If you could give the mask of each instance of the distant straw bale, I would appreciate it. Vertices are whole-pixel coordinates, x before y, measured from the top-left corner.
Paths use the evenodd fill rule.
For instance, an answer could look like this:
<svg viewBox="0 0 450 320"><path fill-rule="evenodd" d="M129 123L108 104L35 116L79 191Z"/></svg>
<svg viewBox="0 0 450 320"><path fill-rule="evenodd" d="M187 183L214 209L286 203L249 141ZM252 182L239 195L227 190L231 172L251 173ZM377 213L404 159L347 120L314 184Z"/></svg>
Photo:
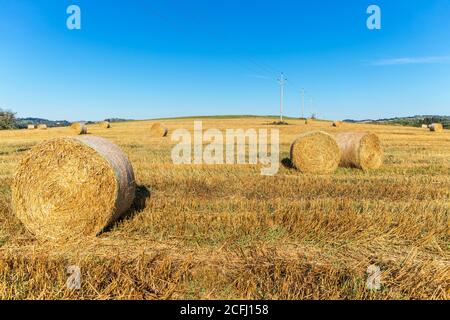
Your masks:
<svg viewBox="0 0 450 320"><path fill-rule="evenodd" d="M106 121L100 121L102 122L98 122L98 125L102 128L107 129L111 128L111 126L110 122Z"/></svg>
<svg viewBox="0 0 450 320"><path fill-rule="evenodd" d="M28 124L27 128L28 130L32 130L36 129L36 126L33 124Z"/></svg>
<svg viewBox="0 0 450 320"><path fill-rule="evenodd" d="M422 124L421 128L428 129L429 127L430 126L426 124Z"/></svg>
<svg viewBox="0 0 450 320"><path fill-rule="evenodd" d="M72 239L82 236L94 236L117 220L120 216L130 208L135 195L135 183L133 169L127 157L118 146L103 138L90 136L62 138L47 141L32 148L21 161L15 174L12 186L12 202L15 214L21 220L25 227L39 239L52 240L65 240Z"/></svg>
<svg viewBox="0 0 450 320"><path fill-rule="evenodd" d="M294 167L304 173L323 174L328 174L333 172L337 169L340 158L340 150L334 138L330 134L319 131L315 131L313 132L309 132L301 135L292 143L290 151L291 161Z"/></svg>
<svg viewBox="0 0 450 320"><path fill-rule="evenodd" d="M342 122L340 121L334 121L332 125L334 127L338 127L342 126Z"/></svg>
<svg viewBox="0 0 450 320"><path fill-rule="evenodd" d="M36 128L40 130L47 130L47 125L45 124L38 124Z"/></svg>
<svg viewBox="0 0 450 320"><path fill-rule="evenodd" d="M444 130L444 128L442 124L440 123L434 123L432 124L431 124L429 128L431 130L429 131L436 132L440 132Z"/></svg>
<svg viewBox="0 0 450 320"><path fill-rule="evenodd" d="M336 134L336 140L341 151L341 160L339 165L342 167L351 167L358 168L363 170L376 169L382 165L383 159L383 152L380 140L376 134L361 132L347 132L343 133Z"/></svg>
<svg viewBox="0 0 450 320"><path fill-rule="evenodd" d="M77 123L72 123L70 127L75 134L80 135L87 134L88 132L87 126L83 123L75 122Z"/></svg>
<svg viewBox="0 0 450 320"><path fill-rule="evenodd" d="M167 136L168 132L168 130L163 124L156 122L157 123L153 123L150 128L150 132L151 136L156 137L163 137Z"/></svg>

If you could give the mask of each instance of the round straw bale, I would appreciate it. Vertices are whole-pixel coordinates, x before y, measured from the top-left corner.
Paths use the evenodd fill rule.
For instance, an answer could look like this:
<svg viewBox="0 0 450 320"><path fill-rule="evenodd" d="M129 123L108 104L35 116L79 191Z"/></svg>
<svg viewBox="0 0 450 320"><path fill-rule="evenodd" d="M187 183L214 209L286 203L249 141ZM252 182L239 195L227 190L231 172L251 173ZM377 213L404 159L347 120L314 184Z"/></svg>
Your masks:
<svg viewBox="0 0 450 320"><path fill-rule="evenodd" d="M435 123L431 124L429 128L430 128L430 131L435 132L440 132L444 130L443 125L440 123Z"/></svg>
<svg viewBox="0 0 450 320"><path fill-rule="evenodd" d="M75 122L77 123L72 123L70 127L71 127L72 131L78 135L87 134L87 128L85 124L83 123Z"/></svg>
<svg viewBox="0 0 450 320"><path fill-rule="evenodd" d="M422 124L421 128L428 129L429 127L430 126L426 124Z"/></svg>
<svg viewBox="0 0 450 320"><path fill-rule="evenodd" d="M27 129L32 130L36 129L36 126L33 124L28 124Z"/></svg>
<svg viewBox="0 0 450 320"><path fill-rule="evenodd" d="M150 134L155 137L163 137L167 136L168 132L168 130L163 124L159 123L153 123L150 128Z"/></svg>
<svg viewBox="0 0 450 320"><path fill-rule="evenodd" d="M100 121L102 122L98 122L98 125L103 128L106 129L112 128L111 127L111 126L110 122L106 121Z"/></svg>
<svg viewBox="0 0 450 320"><path fill-rule="evenodd" d="M359 168L363 170L375 169L381 167L383 160L383 152L380 140L376 134L363 132L344 132L336 135L336 140L341 151L341 160L339 165L342 167L350 167Z"/></svg>
<svg viewBox="0 0 450 320"><path fill-rule="evenodd" d="M334 127L338 127L342 126L342 122L340 121L337 121L333 122L332 126Z"/></svg>
<svg viewBox="0 0 450 320"><path fill-rule="evenodd" d="M42 130L46 130L47 129L47 125L45 124L40 124L35 128Z"/></svg>
<svg viewBox="0 0 450 320"><path fill-rule="evenodd" d="M327 133L320 131L315 131L313 132L309 132L301 135L292 143L290 151L291 161L294 167L304 173L323 174L328 174L334 172L338 167L340 156L340 150L334 138Z"/></svg>
<svg viewBox="0 0 450 320"><path fill-rule="evenodd" d="M83 236L94 236L109 226L131 207L135 194L135 182L133 169L127 157L118 146L103 138L90 136L62 138L50 140L36 146L29 151L20 162L12 183L12 203L14 212L28 230L38 238L50 240L60 240Z"/></svg>

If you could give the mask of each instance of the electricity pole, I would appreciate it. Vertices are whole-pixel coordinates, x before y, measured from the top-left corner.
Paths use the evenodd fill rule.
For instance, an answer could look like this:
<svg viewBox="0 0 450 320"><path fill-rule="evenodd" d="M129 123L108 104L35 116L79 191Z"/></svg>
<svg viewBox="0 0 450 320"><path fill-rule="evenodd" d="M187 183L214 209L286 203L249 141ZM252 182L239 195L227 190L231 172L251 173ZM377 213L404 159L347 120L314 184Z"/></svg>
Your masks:
<svg viewBox="0 0 450 320"><path fill-rule="evenodd" d="M280 79L278 79L280 86L280 122L283 122L283 108L284 90L284 86L286 82L287 79L285 79L284 74L285 73L281 73Z"/></svg>

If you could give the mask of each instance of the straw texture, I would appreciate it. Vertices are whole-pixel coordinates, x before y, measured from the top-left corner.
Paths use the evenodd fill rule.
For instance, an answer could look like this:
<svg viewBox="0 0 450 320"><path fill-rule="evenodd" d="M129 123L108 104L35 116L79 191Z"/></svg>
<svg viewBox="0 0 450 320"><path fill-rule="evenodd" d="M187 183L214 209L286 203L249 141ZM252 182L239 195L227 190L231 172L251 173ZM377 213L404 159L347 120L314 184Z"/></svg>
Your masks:
<svg viewBox="0 0 450 320"><path fill-rule="evenodd" d="M363 170L376 169L382 165L383 159L383 149L380 140L376 134L363 132L345 132L336 134L336 140L341 151L341 160L339 166L344 167L351 167L358 168Z"/></svg>
<svg viewBox="0 0 450 320"><path fill-rule="evenodd" d="M110 122L106 121L100 121L102 122L98 122L98 125L102 128L107 129L111 128L111 126Z"/></svg>
<svg viewBox="0 0 450 320"><path fill-rule="evenodd" d="M94 236L118 219L125 212L129 209L133 201L135 193L135 183L133 169L126 155L114 144L104 138L89 136L55 139L43 143L31 149L20 162L12 184L12 202L15 213L28 230L40 238L51 240L74 238L82 236Z"/></svg>
<svg viewBox="0 0 450 320"><path fill-rule="evenodd" d="M83 123L78 123L72 123L70 127L75 134L80 135L87 134L88 132L87 126Z"/></svg>
<svg viewBox="0 0 450 320"><path fill-rule="evenodd" d="M443 125L440 123L435 123L431 124L429 128L430 128L430 131L435 132L440 132L444 130Z"/></svg>
<svg viewBox="0 0 450 320"><path fill-rule="evenodd" d="M163 124L159 123L153 123L150 128L150 132L151 136L156 137L163 137L167 136L168 132L168 130Z"/></svg>
<svg viewBox="0 0 450 320"><path fill-rule="evenodd" d="M334 138L330 134L320 131L315 131L313 132L309 132L301 135L295 140L291 146L290 154L291 156L291 161L295 168L304 173L323 174L328 174L334 172L338 166L340 158L340 150Z"/></svg>

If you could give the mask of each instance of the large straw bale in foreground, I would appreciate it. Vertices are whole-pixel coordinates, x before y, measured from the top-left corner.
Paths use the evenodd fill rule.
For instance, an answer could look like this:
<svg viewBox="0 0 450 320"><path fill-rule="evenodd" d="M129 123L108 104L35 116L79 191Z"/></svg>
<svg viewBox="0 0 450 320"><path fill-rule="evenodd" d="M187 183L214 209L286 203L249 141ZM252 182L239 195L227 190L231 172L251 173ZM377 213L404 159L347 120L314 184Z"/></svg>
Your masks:
<svg viewBox="0 0 450 320"><path fill-rule="evenodd" d="M430 128L429 126L430 131L435 132L440 132L444 130L443 125L440 123L434 123L430 125Z"/></svg>
<svg viewBox="0 0 450 320"><path fill-rule="evenodd" d="M291 146L290 154L291 156L291 161L294 167L304 173L323 174L328 174L334 172L338 166L340 158L340 150L334 138L327 133L319 131L315 131L313 132L309 132L301 135L295 140Z"/></svg>
<svg viewBox="0 0 450 320"><path fill-rule="evenodd" d="M55 240L79 237L83 235L94 236L115 221L131 207L135 193L135 183L133 169L127 157L118 146L103 138L90 136L68 138L60 138L44 142L30 150L20 162L12 184L12 203L15 214L23 223L25 227L39 238L51 240Z"/></svg>
<svg viewBox="0 0 450 320"><path fill-rule="evenodd" d="M344 132L336 135L336 140L341 151L341 160L339 165L342 167L350 167L359 168L363 170L376 169L382 165L383 159L383 152L380 140L376 134L363 132Z"/></svg>
<svg viewBox="0 0 450 320"><path fill-rule="evenodd" d="M84 123L80 123L78 122L76 123L72 123L70 127L75 134L80 135L87 134L88 130L87 131L87 127Z"/></svg>
<svg viewBox="0 0 450 320"><path fill-rule="evenodd" d="M163 124L159 123L153 123L150 128L150 132L151 136L156 137L163 137L167 136L168 132L168 130Z"/></svg>

